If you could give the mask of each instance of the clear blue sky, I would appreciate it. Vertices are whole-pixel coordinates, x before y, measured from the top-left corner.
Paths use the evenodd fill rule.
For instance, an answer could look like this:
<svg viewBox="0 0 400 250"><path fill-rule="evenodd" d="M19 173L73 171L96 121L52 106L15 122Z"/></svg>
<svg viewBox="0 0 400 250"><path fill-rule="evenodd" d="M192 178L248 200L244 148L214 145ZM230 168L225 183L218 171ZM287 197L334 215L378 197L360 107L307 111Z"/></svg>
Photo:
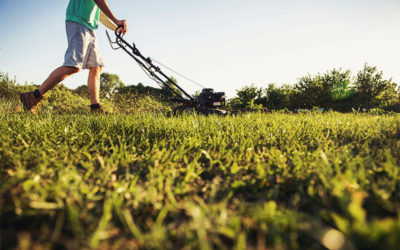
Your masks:
<svg viewBox="0 0 400 250"><path fill-rule="evenodd" d="M231 98L237 89L252 83L264 87L273 82L279 85L286 83L294 84L299 77L336 68L351 69L354 73L361 69L366 62L382 70L387 78L393 77L395 82L400 83L399 59L400 55L400 0L283 0L279 1L259 0L203 0L199 1L169 0L136 1L110 0L109 4L117 17L128 21L129 32L125 38L135 42L144 55L153 57L182 73L205 85L220 91L225 91ZM52 70L61 65L67 45L65 31L65 11L68 1L43 0L39 1L25 0L0 0L0 70L16 77L20 83L29 82L40 84ZM126 85L142 82L146 85L157 86L149 80L133 61L121 51L112 51L109 45L102 26L97 32L106 66L104 71L118 74ZM87 70L64 81L65 85L71 88L86 84ZM177 77L182 86L190 92L195 91L198 87Z"/></svg>

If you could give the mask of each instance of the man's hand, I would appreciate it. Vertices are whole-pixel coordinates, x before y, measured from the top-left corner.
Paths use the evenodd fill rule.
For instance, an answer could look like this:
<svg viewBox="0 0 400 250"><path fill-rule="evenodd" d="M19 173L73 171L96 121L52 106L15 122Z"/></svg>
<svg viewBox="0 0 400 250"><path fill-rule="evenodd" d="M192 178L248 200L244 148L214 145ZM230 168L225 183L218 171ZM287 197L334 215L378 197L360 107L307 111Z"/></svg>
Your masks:
<svg viewBox="0 0 400 250"><path fill-rule="evenodd" d="M119 28L117 32L119 33L123 32L121 33L126 34L127 30L127 24L126 20L118 20L117 19L116 24L118 27L121 26L123 27Z"/></svg>
<svg viewBox="0 0 400 250"><path fill-rule="evenodd" d="M127 31L127 24L126 20L119 20L115 17L110 9L106 0L93 0L100 9L112 22L118 26L122 26L124 28L119 29L118 32L125 34Z"/></svg>

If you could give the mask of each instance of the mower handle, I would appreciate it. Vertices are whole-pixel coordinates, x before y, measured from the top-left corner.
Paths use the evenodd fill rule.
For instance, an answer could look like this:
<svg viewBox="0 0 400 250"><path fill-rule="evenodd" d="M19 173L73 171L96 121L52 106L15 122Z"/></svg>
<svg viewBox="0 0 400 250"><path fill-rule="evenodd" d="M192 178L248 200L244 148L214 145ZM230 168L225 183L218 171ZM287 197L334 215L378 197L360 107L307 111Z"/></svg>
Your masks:
<svg viewBox="0 0 400 250"><path fill-rule="evenodd" d="M156 66L152 63L151 58L145 58L137 48L135 43L130 44L122 37L124 36L123 32L118 32L119 29L125 27L121 25L115 29L116 41L112 41L106 30L106 34L110 42L112 49L116 50L118 49L122 49L136 61L145 71L150 77L157 82L161 82L163 86L167 87L170 91L176 95L181 101L186 99L177 91L181 91L191 102L195 101L193 97L186 92L169 77L162 72L159 67ZM167 80L161 79L159 75L160 75ZM112 46L117 43L117 47ZM179 90L175 90L174 88L175 87ZM170 84L166 83L170 81Z"/></svg>
<svg viewBox="0 0 400 250"><path fill-rule="evenodd" d="M117 37L121 37L121 39L124 35L123 32L124 31L118 32L119 29L121 29L123 30L124 26L123 25L119 25L115 30L115 34Z"/></svg>

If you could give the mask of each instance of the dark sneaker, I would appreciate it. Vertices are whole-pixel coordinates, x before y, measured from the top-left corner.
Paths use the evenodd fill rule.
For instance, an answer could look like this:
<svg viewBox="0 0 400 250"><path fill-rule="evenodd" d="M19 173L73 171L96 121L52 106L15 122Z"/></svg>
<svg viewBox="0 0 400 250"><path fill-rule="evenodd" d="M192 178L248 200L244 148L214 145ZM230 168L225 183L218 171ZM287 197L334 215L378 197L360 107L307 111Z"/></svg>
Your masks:
<svg viewBox="0 0 400 250"><path fill-rule="evenodd" d="M28 92L26 93L20 94L20 99L23 105L25 111L29 111L33 114L37 114L38 112L37 108L38 108L39 103L43 100L43 96L41 96L38 98L35 97L33 93L34 92Z"/></svg>
<svg viewBox="0 0 400 250"><path fill-rule="evenodd" d="M101 104L97 103L96 104L92 104L90 105L91 113L96 114L108 114L108 112L106 112L103 108Z"/></svg>

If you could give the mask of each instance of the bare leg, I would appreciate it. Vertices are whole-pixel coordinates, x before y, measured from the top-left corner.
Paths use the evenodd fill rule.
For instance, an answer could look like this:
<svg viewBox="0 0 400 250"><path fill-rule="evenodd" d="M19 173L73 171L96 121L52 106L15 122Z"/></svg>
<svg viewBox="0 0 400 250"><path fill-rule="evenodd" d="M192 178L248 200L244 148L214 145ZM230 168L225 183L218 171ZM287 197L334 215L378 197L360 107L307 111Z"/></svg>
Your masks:
<svg viewBox="0 0 400 250"><path fill-rule="evenodd" d="M88 80L88 88L89 96L91 104L93 104L100 103L100 99L99 95L100 91L100 76L102 69L102 67L94 67L90 68Z"/></svg>
<svg viewBox="0 0 400 250"><path fill-rule="evenodd" d="M41 95L45 95L44 94L55 86L69 76L80 71L80 69L75 67L73 67L61 66L52 72L50 75L43 83L38 89Z"/></svg>

